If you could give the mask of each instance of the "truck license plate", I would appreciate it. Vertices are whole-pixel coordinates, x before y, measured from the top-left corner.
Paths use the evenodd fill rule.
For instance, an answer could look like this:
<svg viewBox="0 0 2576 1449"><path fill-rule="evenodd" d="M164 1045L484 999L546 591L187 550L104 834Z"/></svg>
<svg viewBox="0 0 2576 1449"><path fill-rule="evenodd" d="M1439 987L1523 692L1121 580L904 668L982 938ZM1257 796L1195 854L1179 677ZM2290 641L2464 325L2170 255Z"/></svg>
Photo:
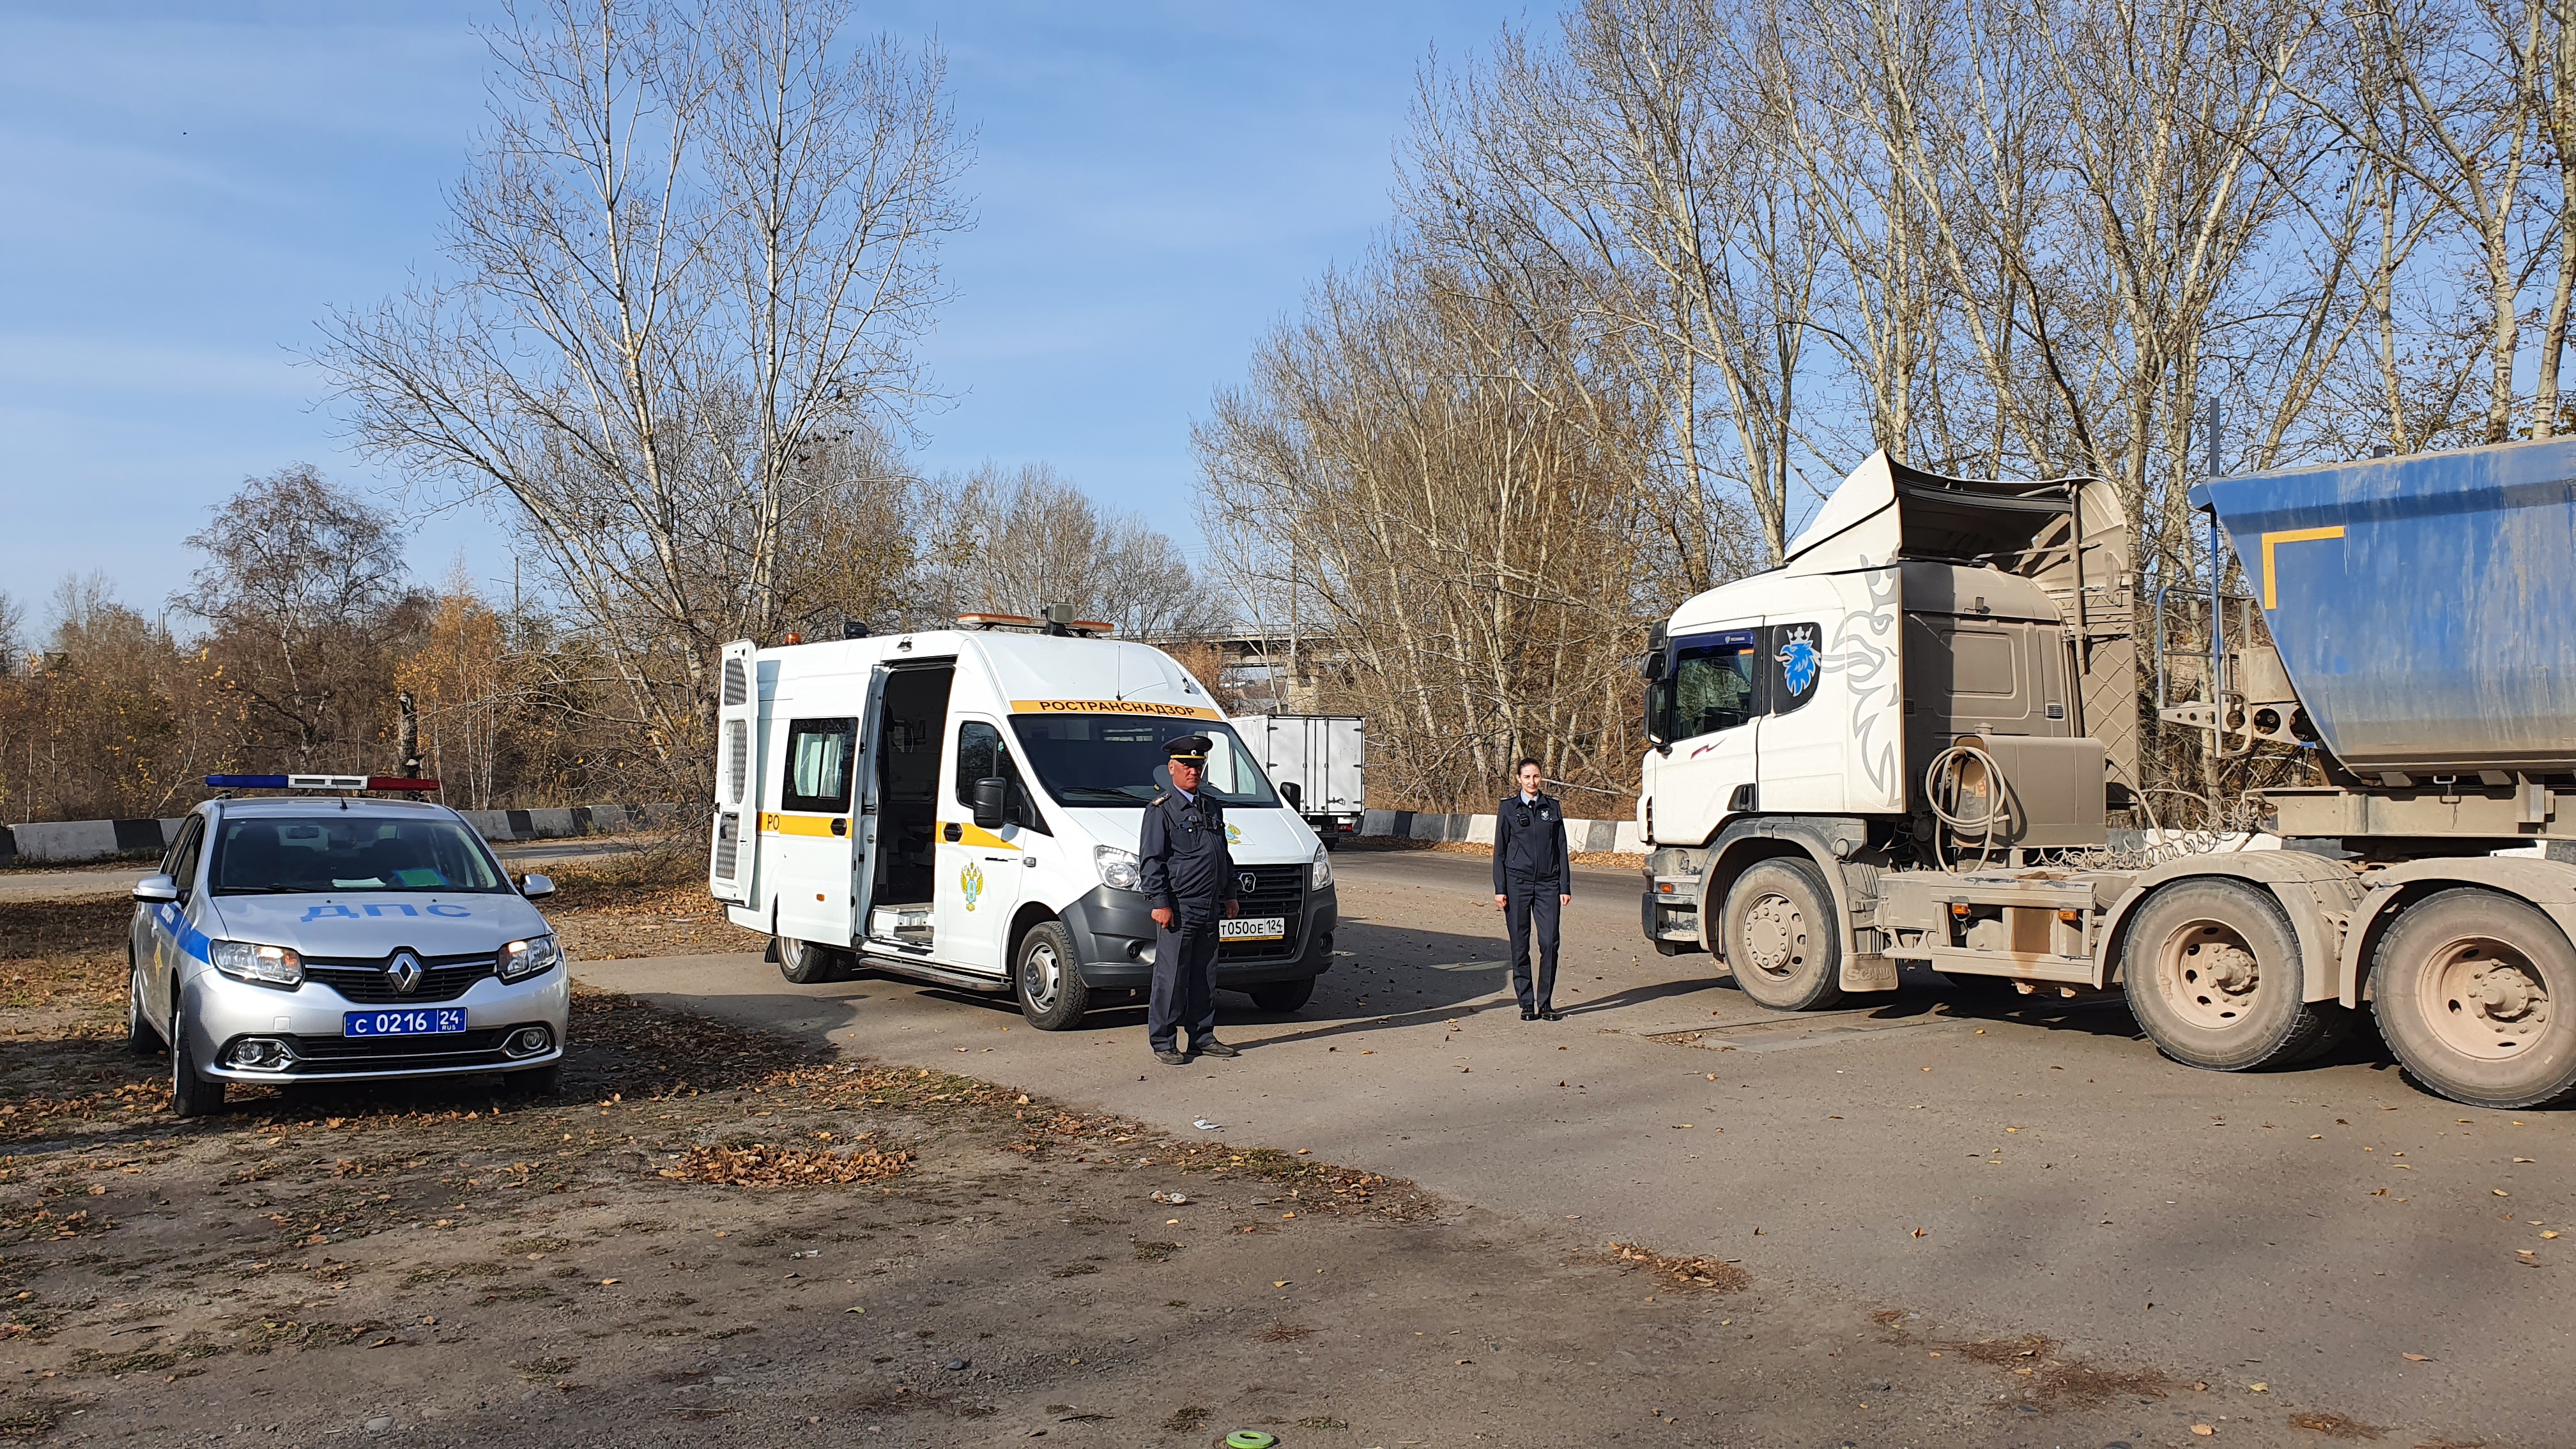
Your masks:
<svg viewBox="0 0 2576 1449"><path fill-rule="evenodd" d="M454 1034L466 1031L466 1011L460 1007L391 1011L349 1012L344 1014L344 1037L370 1037Z"/></svg>
<svg viewBox="0 0 2576 1449"><path fill-rule="evenodd" d="M1251 941L1284 940L1286 921L1280 917L1223 919L1218 922L1220 940Z"/></svg>

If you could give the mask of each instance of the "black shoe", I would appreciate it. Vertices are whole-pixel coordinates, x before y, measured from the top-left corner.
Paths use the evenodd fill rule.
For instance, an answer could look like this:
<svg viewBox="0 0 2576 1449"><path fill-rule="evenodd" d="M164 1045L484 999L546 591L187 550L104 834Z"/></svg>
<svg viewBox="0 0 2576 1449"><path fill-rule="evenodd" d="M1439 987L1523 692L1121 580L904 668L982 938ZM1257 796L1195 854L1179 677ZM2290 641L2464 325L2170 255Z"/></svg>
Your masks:
<svg viewBox="0 0 2576 1449"><path fill-rule="evenodd" d="M1200 1055L1219 1058L1232 1058L1240 1056L1238 1049L1211 1038L1194 1047L1194 1051Z"/></svg>
<svg viewBox="0 0 2576 1449"><path fill-rule="evenodd" d="M1539 1018L1547 1021L1554 1022L1563 1020L1563 1014L1551 1007L1538 1013Z"/></svg>
<svg viewBox="0 0 2576 1449"><path fill-rule="evenodd" d="M1171 1066L1181 1066L1187 1064L1188 1058L1178 1050L1162 1050L1154 1053L1155 1059L1160 1063Z"/></svg>
<svg viewBox="0 0 2576 1449"><path fill-rule="evenodd" d="M1533 1010L1525 1009L1520 1012L1520 1019L1525 1022L1540 1020L1540 1014Z"/></svg>

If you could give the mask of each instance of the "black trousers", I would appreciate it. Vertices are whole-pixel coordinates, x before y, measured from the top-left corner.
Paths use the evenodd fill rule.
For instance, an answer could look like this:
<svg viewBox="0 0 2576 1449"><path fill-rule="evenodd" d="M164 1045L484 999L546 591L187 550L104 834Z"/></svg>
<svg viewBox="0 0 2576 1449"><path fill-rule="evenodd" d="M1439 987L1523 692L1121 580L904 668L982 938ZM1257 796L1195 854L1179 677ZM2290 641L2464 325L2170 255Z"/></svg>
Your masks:
<svg viewBox="0 0 2576 1449"><path fill-rule="evenodd" d="M1175 925L1158 929L1148 1016L1149 1045L1155 1052L1174 1050L1181 1042L1193 1047L1214 1038L1213 968L1218 952L1218 929L1214 910L1196 917L1185 908L1177 912Z"/></svg>
<svg viewBox="0 0 2576 1449"><path fill-rule="evenodd" d="M1506 892L1513 986L1522 1011L1544 1011L1552 1009L1552 997L1558 965L1561 880L1529 881L1510 879ZM1530 946L1533 923L1538 937L1539 964L1534 992L1531 975Z"/></svg>

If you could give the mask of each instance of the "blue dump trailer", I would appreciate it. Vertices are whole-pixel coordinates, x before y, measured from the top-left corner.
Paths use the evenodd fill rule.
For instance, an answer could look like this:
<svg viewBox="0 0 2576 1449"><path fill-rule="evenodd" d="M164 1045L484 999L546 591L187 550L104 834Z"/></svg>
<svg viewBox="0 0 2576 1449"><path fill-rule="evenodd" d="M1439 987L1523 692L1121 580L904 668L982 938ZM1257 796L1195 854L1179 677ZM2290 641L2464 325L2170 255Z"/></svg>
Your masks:
<svg viewBox="0 0 2576 1449"><path fill-rule="evenodd" d="M2140 601L2120 503L2102 482L1944 479L1874 456L1838 489L1780 568L1694 597L1661 626L1645 663L1648 738L1639 809L1650 850L1640 922L1661 953L1715 952L1747 995L1776 1010L1808 1009L1897 985L1902 966L1929 966L1960 991L2056 996L2122 992L2149 1039L2179 1063L2221 1071L2286 1066L2324 1053L2365 1009L2416 1082L2464 1104L2517 1110L2576 1098L2576 441L2551 441L2213 479L2190 498L2240 564L2249 600L2205 600L2218 639L2186 675L2194 697L2159 704L2164 724L2196 732L2209 752L2300 761L2302 784L2253 791L2240 806L2282 849L2208 835L2112 836L2112 810L2153 818L2140 775Z"/></svg>

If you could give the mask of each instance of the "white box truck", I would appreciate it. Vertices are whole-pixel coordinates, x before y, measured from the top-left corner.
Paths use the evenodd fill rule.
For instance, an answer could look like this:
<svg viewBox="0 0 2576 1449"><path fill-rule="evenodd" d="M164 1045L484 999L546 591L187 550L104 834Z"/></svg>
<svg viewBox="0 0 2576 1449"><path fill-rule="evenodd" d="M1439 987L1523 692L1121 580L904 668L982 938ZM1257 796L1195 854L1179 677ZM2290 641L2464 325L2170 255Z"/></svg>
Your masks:
<svg viewBox="0 0 2576 1449"><path fill-rule="evenodd" d="M1227 922L1214 973L1218 987L1248 992L1265 1012L1297 1011L1331 961L1337 906L1330 867L1314 834L1270 784L1196 679L1160 649L1103 637L1109 625L1073 621L969 614L959 628L765 648L740 640L721 649L720 734L708 888L734 923L772 936L772 955L791 982L823 981L865 970L1015 997L1030 1022L1047 1031L1073 1026L1092 1003L1148 988L1158 936L1135 856L1145 805L1167 788L1165 741L1197 733L1214 741L1202 789L1222 801L1240 885L1240 916Z"/></svg>
<svg viewBox="0 0 2576 1449"><path fill-rule="evenodd" d="M1253 714L1229 720L1281 792L1327 846L1360 833L1365 805L1365 739L1362 717Z"/></svg>

